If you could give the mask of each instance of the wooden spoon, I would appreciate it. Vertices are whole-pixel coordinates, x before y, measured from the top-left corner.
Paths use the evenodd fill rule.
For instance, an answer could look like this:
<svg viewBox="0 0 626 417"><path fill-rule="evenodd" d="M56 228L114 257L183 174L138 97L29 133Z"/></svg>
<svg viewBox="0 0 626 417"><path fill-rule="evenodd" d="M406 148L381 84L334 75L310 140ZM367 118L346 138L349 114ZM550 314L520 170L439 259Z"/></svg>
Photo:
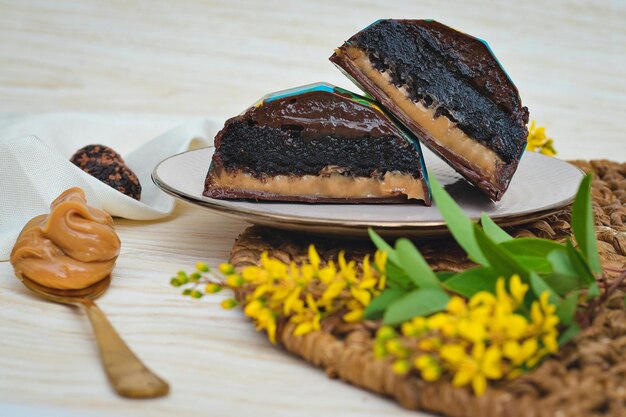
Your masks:
<svg viewBox="0 0 626 417"><path fill-rule="evenodd" d="M58 303L82 307L89 317L94 330L99 348L102 363L111 384L117 393L122 396L132 398L152 398L166 395L169 391L169 385L145 366L135 355L117 333L104 314L92 300L103 294L109 286L111 279L110 275L102 280L86 288L78 290L62 290L45 287L25 277L20 279L27 288L42 298Z"/></svg>

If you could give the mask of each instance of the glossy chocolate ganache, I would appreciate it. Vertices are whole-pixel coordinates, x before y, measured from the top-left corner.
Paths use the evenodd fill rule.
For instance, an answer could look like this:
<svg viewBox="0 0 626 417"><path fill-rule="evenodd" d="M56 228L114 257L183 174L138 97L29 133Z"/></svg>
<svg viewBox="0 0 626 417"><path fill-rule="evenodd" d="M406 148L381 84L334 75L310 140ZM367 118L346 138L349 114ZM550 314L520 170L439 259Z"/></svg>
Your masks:
<svg viewBox="0 0 626 417"><path fill-rule="evenodd" d="M323 85L324 88L308 88L299 93L264 99L241 115L228 120L215 139L216 149L206 183L205 195L218 198L264 198L301 201L373 199L392 200L411 198L428 199L428 192L424 180L424 170L418 143L405 133L375 103L345 91ZM228 184L217 179L226 175L237 176Z"/></svg>

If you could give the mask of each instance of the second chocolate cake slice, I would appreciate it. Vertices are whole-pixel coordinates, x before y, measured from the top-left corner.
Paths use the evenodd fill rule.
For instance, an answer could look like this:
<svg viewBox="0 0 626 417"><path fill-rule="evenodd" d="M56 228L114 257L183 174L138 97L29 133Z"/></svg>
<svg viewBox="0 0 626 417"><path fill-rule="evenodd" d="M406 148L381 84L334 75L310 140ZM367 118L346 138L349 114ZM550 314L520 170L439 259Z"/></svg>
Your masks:
<svg viewBox="0 0 626 417"><path fill-rule="evenodd" d="M329 58L364 90L375 98L428 146L471 182L496 201L500 199L507 188L525 148L527 136L528 109L522 106L518 91L485 43L478 39L431 20L388 20L377 21L352 37Z"/></svg>
<svg viewBox="0 0 626 417"><path fill-rule="evenodd" d="M215 152L206 178L204 194L211 198L353 203L358 202L401 202L414 199L430 204L430 195L419 143L416 138L401 127L373 101L328 84L315 84L271 94L265 97L242 114L228 120L215 139Z"/></svg>

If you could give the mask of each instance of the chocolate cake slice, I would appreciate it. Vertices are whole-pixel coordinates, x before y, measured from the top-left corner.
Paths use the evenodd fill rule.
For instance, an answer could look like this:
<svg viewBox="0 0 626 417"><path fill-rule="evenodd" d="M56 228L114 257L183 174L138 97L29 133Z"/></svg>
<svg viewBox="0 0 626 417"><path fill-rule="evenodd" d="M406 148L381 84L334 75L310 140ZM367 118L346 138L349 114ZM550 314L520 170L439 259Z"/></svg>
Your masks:
<svg viewBox="0 0 626 417"><path fill-rule="evenodd" d="M388 20L377 21L352 37L331 56L330 60L343 70L358 86L376 99L429 147L472 183L494 200L499 200L507 188L525 148L527 137L528 108L522 106L518 91L485 42L432 20Z"/></svg>
<svg viewBox="0 0 626 417"><path fill-rule="evenodd" d="M296 201L300 202L367 203L402 202L412 198L430 204L430 194L419 142L373 101L332 85L320 83L270 94L240 115L227 120L223 129L216 135L214 155L206 178L204 195L212 198Z"/></svg>

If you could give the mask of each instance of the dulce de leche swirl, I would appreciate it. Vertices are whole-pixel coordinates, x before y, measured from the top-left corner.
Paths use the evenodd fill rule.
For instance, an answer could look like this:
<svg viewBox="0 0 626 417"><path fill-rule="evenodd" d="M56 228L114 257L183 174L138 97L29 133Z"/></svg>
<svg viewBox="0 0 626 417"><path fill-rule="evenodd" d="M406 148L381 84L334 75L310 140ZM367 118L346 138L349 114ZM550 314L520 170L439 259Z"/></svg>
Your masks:
<svg viewBox="0 0 626 417"><path fill-rule="evenodd" d="M27 223L20 234L12 251L10 260L18 277L27 278L45 287L60 289L80 289L85 288L101 280L110 274L120 250L120 241L114 230L112 217L105 212L87 205L83 190L79 188L71 188L62 193L51 205L51 214L37 216Z"/></svg>

